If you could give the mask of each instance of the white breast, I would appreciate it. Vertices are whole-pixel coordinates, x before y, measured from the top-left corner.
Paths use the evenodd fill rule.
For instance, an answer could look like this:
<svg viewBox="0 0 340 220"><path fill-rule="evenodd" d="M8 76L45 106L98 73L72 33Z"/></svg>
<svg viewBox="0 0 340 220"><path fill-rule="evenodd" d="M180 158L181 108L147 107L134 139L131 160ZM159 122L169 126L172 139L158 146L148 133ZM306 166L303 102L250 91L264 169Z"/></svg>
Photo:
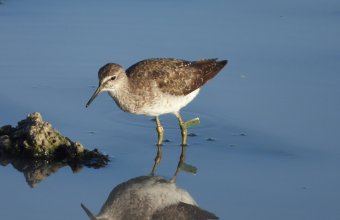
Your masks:
<svg viewBox="0 0 340 220"><path fill-rule="evenodd" d="M147 105L145 105L135 114L141 114L151 116L158 116L164 114L173 113L177 112L182 108L186 106L189 103L198 95L199 91L199 89L198 89L184 96L176 96L163 93L156 99L151 103Z"/></svg>

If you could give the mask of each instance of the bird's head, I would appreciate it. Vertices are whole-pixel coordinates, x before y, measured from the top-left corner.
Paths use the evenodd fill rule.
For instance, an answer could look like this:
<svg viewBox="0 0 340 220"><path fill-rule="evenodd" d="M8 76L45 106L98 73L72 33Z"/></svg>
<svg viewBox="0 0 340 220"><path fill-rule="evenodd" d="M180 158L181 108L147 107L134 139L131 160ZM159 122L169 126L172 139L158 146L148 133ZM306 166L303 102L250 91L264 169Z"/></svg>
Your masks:
<svg viewBox="0 0 340 220"><path fill-rule="evenodd" d="M124 69L120 65L112 63L108 63L99 69L98 74L99 84L96 90L88 102L87 101L86 107L88 107L91 103L101 92L106 91L113 91L117 89L121 84L121 82L125 75Z"/></svg>

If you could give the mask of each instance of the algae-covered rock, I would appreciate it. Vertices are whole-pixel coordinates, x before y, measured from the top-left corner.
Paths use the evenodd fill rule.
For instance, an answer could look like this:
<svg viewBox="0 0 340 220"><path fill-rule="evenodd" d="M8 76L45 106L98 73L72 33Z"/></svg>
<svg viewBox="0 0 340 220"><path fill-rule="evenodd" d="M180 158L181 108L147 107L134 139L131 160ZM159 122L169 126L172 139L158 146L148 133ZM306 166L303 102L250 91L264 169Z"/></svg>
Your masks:
<svg viewBox="0 0 340 220"><path fill-rule="evenodd" d="M68 164L72 164L75 166L84 165L94 167L104 167L109 161L108 156L102 154L96 150L91 151L84 149L83 145L78 142L74 142L60 134L57 130L53 128L51 124L43 121L40 113L34 112L35 113L29 114L27 118L19 122L15 128L9 125L4 126L0 128L0 153L10 155L11 158L16 157L23 158L21 157L36 159L62 160L66 160Z"/></svg>
<svg viewBox="0 0 340 220"><path fill-rule="evenodd" d="M56 130L52 127L50 123L43 121L41 116L39 112L34 112L25 119L19 122L16 128L12 128L8 125L3 127L2 132L6 134L1 135L2 139L1 145L2 142L6 147L7 152L16 154L19 153L34 157L53 157L56 150L60 147L65 147L63 146L71 147L75 144L63 136ZM11 144L12 148L9 148L8 144Z"/></svg>

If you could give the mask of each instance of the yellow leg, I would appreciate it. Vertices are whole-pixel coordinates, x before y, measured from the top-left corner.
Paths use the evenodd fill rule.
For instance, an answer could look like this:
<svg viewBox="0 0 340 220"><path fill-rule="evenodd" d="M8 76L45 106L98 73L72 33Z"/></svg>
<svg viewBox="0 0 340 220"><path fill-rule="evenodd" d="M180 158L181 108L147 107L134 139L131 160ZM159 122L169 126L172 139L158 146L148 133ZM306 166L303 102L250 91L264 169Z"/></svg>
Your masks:
<svg viewBox="0 0 340 220"><path fill-rule="evenodd" d="M155 171L158 165L159 165L162 158L162 149L161 145L157 145L157 154L155 158L153 167L151 173L152 176L154 176Z"/></svg>
<svg viewBox="0 0 340 220"><path fill-rule="evenodd" d="M175 114L178 119L181 130L182 140L182 145L185 146L187 145L187 129L183 120L179 112L178 112Z"/></svg>
<svg viewBox="0 0 340 220"><path fill-rule="evenodd" d="M155 119L156 119L156 123L157 127L156 128L158 135L158 140L157 145L160 146L162 145L163 139L164 130L160 122L159 117L160 116L156 116Z"/></svg>
<svg viewBox="0 0 340 220"><path fill-rule="evenodd" d="M181 168L185 162L186 158L186 146L184 145L182 145L182 149L179 162L174 175L171 180L172 182L176 182L176 179L178 174L181 169Z"/></svg>

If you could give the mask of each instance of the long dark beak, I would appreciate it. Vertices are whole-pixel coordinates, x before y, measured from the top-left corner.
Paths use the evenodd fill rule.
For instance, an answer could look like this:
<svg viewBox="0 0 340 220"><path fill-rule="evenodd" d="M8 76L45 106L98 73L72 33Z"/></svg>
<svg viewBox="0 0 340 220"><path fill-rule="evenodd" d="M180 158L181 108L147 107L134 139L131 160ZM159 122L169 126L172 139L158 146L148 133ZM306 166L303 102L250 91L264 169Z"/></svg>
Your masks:
<svg viewBox="0 0 340 220"><path fill-rule="evenodd" d="M86 108L87 108L97 96L101 93L102 87L103 86L99 85L94 93L88 102L87 101Z"/></svg>

